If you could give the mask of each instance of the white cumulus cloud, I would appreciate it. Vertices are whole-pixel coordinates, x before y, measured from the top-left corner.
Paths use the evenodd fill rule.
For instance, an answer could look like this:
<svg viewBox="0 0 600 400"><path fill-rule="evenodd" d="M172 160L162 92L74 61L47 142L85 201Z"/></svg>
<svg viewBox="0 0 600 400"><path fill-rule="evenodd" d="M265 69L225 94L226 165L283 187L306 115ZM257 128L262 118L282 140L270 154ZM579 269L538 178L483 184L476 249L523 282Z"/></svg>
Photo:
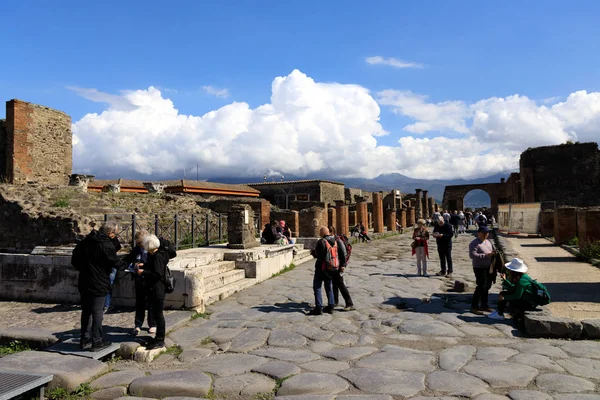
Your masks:
<svg viewBox="0 0 600 400"><path fill-rule="evenodd" d="M400 69L407 68L422 68L425 66L420 63L410 61L406 61L399 59L391 57L387 58L380 56L371 56L373 57L368 57L364 60L369 64L374 65L384 65L389 66Z"/></svg>
<svg viewBox="0 0 600 400"><path fill-rule="evenodd" d="M226 88L221 88L223 89L212 87L214 86L207 85L209 86L202 86L202 90L207 93L214 96L222 98L227 98L229 95L229 90Z"/></svg>

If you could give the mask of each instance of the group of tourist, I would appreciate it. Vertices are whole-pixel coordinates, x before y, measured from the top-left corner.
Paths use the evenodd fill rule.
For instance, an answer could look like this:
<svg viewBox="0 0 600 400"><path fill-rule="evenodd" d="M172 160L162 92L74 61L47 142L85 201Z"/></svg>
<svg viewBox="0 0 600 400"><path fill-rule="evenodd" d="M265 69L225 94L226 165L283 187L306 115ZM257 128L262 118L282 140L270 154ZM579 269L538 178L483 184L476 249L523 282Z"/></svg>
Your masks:
<svg viewBox="0 0 600 400"><path fill-rule="evenodd" d="M292 236L292 233L289 227L283 219L279 221L275 220L272 223L266 224L262 232L261 237L261 243L266 244L278 244L283 245L294 244L294 240Z"/></svg>
<svg viewBox="0 0 600 400"><path fill-rule="evenodd" d="M94 230L77 245L73 252L71 264L79 271L78 289L80 293L82 306L80 348L96 352L109 347L111 343L103 339L102 325L106 302L110 300L110 295L115 276L120 272L132 274L135 281L135 291L136 295L134 327L131 334L137 336L141 331L147 309L149 332L157 334L145 347L151 349L164 347L166 327L163 313L165 296L167 291L167 263L177 254L168 242L144 231L138 231L135 236L136 245L124 259L117 256L120 245L117 238L119 228L116 222L104 222L98 231Z"/></svg>

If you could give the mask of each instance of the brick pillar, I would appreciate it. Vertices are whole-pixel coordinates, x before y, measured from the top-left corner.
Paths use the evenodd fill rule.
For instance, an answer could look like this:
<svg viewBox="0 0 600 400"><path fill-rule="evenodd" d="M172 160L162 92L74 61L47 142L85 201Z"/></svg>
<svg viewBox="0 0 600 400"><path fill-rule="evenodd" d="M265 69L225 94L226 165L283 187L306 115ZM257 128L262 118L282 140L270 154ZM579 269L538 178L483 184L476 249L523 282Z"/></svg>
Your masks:
<svg viewBox="0 0 600 400"><path fill-rule="evenodd" d="M238 205L233 205L228 212L228 220L227 224L228 242L227 247L235 249L245 249L259 246L260 244L256 239L256 234L253 221L254 219L254 213L250 205L240 204Z"/></svg>
<svg viewBox="0 0 600 400"><path fill-rule="evenodd" d="M386 216L385 220L386 218L387 231L391 231L392 232L396 231L396 211L392 209L389 209L385 211Z"/></svg>
<svg viewBox="0 0 600 400"><path fill-rule="evenodd" d="M422 189L416 189L415 213L415 218L418 219L422 218Z"/></svg>
<svg viewBox="0 0 600 400"><path fill-rule="evenodd" d="M589 241L592 242L596 241L600 241L600 210L585 210L585 241Z"/></svg>
<svg viewBox="0 0 600 400"><path fill-rule="evenodd" d="M544 237L550 237L554 235L554 211L541 211L541 235Z"/></svg>
<svg viewBox="0 0 600 400"><path fill-rule="evenodd" d="M357 224L364 224L365 228L368 229L369 223L367 204L366 200L362 197L357 200L356 206L357 212L356 211Z"/></svg>
<svg viewBox="0 0 600 400"><path fill-rule="evenodd" d="M353 226L357 225L357 211L348 211L348 218L349 226L351 227L355 227Z"/></svg>
<svg viewBox="0 0 600 400"><path fill-rule="evenodd" d="M260 207L261 212L260 219L261 219L260 224L260 229L262 230L265 225L270 223L270 216L271 204L270 202L266 200L262 200L261 203L261 209Z"/></svg>
<svg viewBox="0 0 600 400"><path fill-rule="evenodd" d="M371 229L373 228L373 216L372 212L369 212L368 215L368 219L369 223L368 224L368 228Z"/></svg>
<svg viewBox="0 0 600 400"><path fill-rule="evenodd" d="M428 209L429 217L432 218L434 213L434 205L435 201L434 197L429 197L428 202Z"/></svg>
<svg viewBox="0 0 600 400"><path fill-rule="evenodd" d="M381 192L373 192L373 211L372 215L373 219L373 227L375 233L380 233L384 232L384 220L383 209L382 196Z"/></svg>
<svg viewBox="0 0 600 400"><path fill-rule="evenodd" d="M345 205L344 201L336 201L336 225L335 223L336 231L340 234L349 235L349 219L348 206Z"/></svg>
<svg viewBox="0 0 600 400"><path fill-rule="evenodd" d="M337 231L336 222L336 209L332 207L329 207L328 210L328 226L332 226L336 227L336 231Z"/></svg>
<svg viewBox="0 0 600 400"><path fill-rule="evenodd" d="M407 209L405 208L403 208L399 210L400 215L399 220L400 225L404 228L407 228Z"/></svg>
<svg viewBox="0 0 600 400"><path fill-rule="evenodd" d="M405 228L411 228L415 225L416 221L416 216L415 207L409 207L407 211L406 222L407 224Z"/></svg>
<svg viewBox="0 0 600 400"><path fill-rule="evenodd" d="M556 244L563 244L577 236L577 229L576 225L577 219L576 212L577 208L573 207L558 207L554 213L554 236Z"/></svg>
<svg viewBox="0 0 600 400"><path fill-rule="evenodd" d="M422 195L423 193L423 198L422 205L423 203L422 210L422 218L425 219L429 217L430 216L429 212L429 208L428 204L429 200L428 194L428 190L423 190Z"/></svg>

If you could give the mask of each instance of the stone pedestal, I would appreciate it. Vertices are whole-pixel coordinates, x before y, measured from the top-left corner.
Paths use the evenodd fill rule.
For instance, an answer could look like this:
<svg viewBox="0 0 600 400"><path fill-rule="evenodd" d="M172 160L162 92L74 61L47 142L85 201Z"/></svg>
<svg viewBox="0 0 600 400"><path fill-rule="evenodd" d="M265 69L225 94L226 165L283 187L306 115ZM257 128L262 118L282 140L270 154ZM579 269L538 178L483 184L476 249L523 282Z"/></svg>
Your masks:
<svg viewBox="0 0 600 400"><path fill-rule="evenodd" d="M254 213L252 209L249 205L235 205L230 208L228 215L228 222L227 229L229 242L227 246L228 248L237 249L245 249L260 246L260 244L256 239L256 234L254 226Z"/></svg>
<svg viewBox="0 0 600 400"><path fill-rule="evenodd" d="M429 199L428 194L428 190L423 190L422 192L423 196L422 203L422 218L425 219L429 218L430 214L429 213L429 208L428 203Z"/></svg>
<svg viewBox="0 0 600 400"><path fill-rule="evenodd" d="M167 185L162 183L156 182L143 182L144 187L148 190L149 193L153 193L160 194L164 193L164 189L165 189Z"/></svg>
<svg viewBox="0 0 600 400"><path fill-rule="evenodd" d="M121 191L121 189L120 184L108 184L110 185L106 185L103 189L103 192L114 193L120 193Z"/></svg>
<svg viewBox="0 0 600 400"><path fill-rule="evenodd" d="M385 221L386 219L387 230L392 232L396 231L396 211L391 209L390 210L386 210L385 215L386 213Z"/></svg>
<svg viewBox="0 0 600 400"><path fill-rule="evenodd" d="M405 208L403 208L399 210L399 222L400 224L403 228L407 228L407 209Z"/></svg>
<svg viewBox="0 0 600 400"><path fill-rule="evenodd" d="M407 211L406 222L407 223L405 228L411 228L415 225L416 221L416 218L415 207L409 207Z"/></svg>
<svg viewBox="0 0 600 400"><path fill-rule="evenodd" d="M384 229L383 200L381 192L373 192L373 227L375 233L383 233Z"/></svg>
<svg viewBox="0 0 600 400"><path fill-rule="evenodd" d="M418 219L422 218L422 190L420 189L416 189L415 213L415 218Z"/></svg>
<svg viewBox="0 0 600 400"><path fill-rule="evenodd" d="M72 174L70 178L69 186L75 186L80 188L83 192L87 192L89 182L93 181L94 177L94 175L90 175Z"/></svg>
<svg viewBox="0 0 600 400"><path fill-rule="evenodd" d="M349 217L348 206L345 205L343 201L336 201L336 224L335 222L336 231L340 234L349 235L349 228L350 224L349 221Z"/></svg>

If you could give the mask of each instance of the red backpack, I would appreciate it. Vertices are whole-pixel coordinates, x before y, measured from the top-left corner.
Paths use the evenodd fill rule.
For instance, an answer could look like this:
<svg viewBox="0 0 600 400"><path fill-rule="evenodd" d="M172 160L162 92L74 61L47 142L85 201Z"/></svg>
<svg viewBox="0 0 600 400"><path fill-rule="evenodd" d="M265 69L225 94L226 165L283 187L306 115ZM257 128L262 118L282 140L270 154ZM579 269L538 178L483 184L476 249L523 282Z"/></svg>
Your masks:
<svg viewBox="0 0 600 400"><path fill-rule="evenodd" d="M347 236L343 235L337 235L335 240L339 239L341 240L345 247L346 251L345 265L347 265L349 261L352 251L352 246L349 242L349 240Z"/></svg>
<svg viewBox="0 0 600 400"><path fill-rule="evenodd" d="M325 244L326 249L326 253L325 258L323 262L323 270L332 271L337 271L339 268L339 262L338 251L337 240L332 247L329 242L325 239L323 239Z"/></svg>

